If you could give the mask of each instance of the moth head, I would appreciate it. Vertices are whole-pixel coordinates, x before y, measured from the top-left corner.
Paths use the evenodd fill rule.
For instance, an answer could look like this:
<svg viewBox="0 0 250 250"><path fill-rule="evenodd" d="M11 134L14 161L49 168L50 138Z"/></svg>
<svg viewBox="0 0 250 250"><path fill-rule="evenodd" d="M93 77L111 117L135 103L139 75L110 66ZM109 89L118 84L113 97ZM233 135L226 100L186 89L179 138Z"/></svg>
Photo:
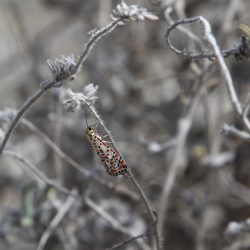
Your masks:
<svg viewBox="0 0 250 250"><path fill-rule="evenodd" d="M94 131L91 127L87 127L86 132L87 135L89 135L93 133L94 133Z"/></svg>

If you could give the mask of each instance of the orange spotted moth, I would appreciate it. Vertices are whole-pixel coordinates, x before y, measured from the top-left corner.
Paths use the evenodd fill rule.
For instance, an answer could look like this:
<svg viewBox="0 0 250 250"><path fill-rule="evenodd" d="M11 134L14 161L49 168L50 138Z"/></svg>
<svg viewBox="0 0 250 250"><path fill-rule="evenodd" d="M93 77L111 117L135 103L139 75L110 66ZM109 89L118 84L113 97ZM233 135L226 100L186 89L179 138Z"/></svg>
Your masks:
<svg viewBox="0 0 250 250"><path fill-rule="evenodd" d="M100 158L108 174L112 176L116 176L125 174L127 171L127 166L125 162L122 158L121 156L115 149L111 148L109 144L103 140L101 136L96 133L93 128L87 125L86 134L89 141L96 152L97 154Z"/></svg>

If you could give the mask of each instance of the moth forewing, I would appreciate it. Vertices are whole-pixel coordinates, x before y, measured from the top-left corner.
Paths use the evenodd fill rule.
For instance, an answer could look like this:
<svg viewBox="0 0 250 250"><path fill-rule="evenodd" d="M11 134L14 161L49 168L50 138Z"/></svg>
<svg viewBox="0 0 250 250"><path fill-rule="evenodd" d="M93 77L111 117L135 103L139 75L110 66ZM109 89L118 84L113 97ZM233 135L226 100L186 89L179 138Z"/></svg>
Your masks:
<svg viewBox="0 0 250 250"><path fill-rule="evenodd" d="M108 174L112 176L116 176L121 175L127 172L127 166L125 162L117 151L111 147L108 143L103 140L101 136L94 131L95 130L90 127L88 127L86 131L86 133L87 137L103 164Z"/></svg>

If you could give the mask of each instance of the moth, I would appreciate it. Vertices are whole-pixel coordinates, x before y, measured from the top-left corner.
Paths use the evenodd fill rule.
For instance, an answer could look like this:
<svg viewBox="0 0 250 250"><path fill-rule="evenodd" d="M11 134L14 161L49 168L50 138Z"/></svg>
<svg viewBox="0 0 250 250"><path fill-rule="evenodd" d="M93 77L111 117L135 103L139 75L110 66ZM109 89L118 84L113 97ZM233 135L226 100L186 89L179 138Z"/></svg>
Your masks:
<svg viewBox="0 0 250 250"><path fill-rule="evenodd" d="M104 141L100 135L96 133L92 127L87 126L86 133L86 135L90 143L98 156L102 162L108 174L112 176L116 176L125 174L127 172L128 168L125 162L119 153L106 142Z"/></svg>

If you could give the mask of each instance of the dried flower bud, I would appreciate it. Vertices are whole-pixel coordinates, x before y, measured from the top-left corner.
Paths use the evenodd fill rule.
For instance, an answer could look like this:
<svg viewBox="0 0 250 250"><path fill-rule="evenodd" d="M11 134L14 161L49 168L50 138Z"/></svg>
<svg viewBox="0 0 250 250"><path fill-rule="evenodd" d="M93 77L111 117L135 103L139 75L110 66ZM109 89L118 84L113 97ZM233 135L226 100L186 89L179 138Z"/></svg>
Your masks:
<svg viewBox="0 0 250 250"><path fill-rule="evenodd" d="M56 59L56 61L55 62L63 67L67 70L70 71L71 68L75 66L76 66L76 62L73 54L70 54L72 55L66 57L62 55L61 54L61 58L60 59Z"/></svg>
<svg viewBox="0 0 250 250"><path fill-rule="evenodd" d="M125 24L126 22L131 21L143 22L146 20L154 21L160 19L156 15L150 12L149 12L144 8L142 8L136 5L132 5L128 6L123 0L121 3L117 5L115 9L113 9L111 18L114 20L120 19L122 20L118 23L121 25Z"/></svg>
<svg viewBox="0 0 250 250"><path fill-rule="evenodd" d="M66 57L62 55L60 59L56 59L55 62L50 61L48 58L47 63L52 73L53 79L54 79L59 82L60 81L62 81L70 77L76 66L76 62L74 57L73 55Z"/></svg>

